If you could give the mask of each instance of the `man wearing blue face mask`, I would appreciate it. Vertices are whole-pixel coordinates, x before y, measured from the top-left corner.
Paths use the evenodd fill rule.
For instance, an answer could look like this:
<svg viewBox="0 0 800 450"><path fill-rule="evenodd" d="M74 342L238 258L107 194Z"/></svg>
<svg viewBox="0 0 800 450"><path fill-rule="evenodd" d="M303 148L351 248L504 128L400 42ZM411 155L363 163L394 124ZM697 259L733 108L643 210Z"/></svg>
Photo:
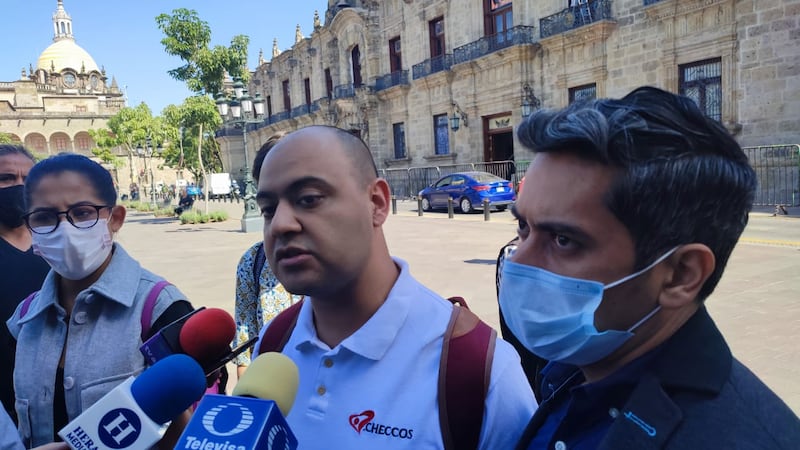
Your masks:
<svg viewBox="0 0 800 450"><path fill-rule="evenodd" d="M4 324L11 316L19 303L32 292L39 289L49 269L48 264L39 256L34 254L31 247L32 240L31 235L23 220L25 209L23 194L25 178L34 164L34 160L30 152L21 146L2 144L0 148L0 378L0 400L9 416L14 417L14 396L12 375L15 362L15 341Z"/></svg>
<svg viewBox="0 0 800 450"><path fill-rule="evenodd" d="M704 116L692 100L654 88L639 88L619 100L605 99L571 105L562 111L539 111L526 119L516 130L521 143L537 153L526 175L525 189L513 211L519 222L517 249L503 263L499 297L501 311L508 328L524 347L550 362L542 372L542 402L516 448L521 449L670 449L729 448L796 449L800 440L800 420L778 397L734 357L702 303L711 294L748 219L757 179L739 145L720 124Z"/></svg>

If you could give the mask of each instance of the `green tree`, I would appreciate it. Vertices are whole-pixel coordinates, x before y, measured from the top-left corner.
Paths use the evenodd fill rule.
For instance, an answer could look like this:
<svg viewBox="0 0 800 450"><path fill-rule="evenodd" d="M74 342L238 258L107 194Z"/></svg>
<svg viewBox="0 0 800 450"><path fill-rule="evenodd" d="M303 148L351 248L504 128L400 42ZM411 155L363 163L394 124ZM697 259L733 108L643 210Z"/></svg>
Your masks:
<svg viewBox="0 0 800 450"><path fill-rule="evenodd" d="M184 8L172 10L172 15L162 14L156 17L156 23L165 36L161 41L167 53L179 57L185 64L167 72L175 79L186 82L189 89L199 95L186 100L185 125L191 128L196 127L197 135L196 145L199 170L203 173L206 209L208 204L208 186L205 165L211 160L204 160L204 144L207 140L206 133L212 133L221 123L210 97L222 92L225 73L246 82L249 76L249 72L246 67L249 39L246 35L237 35L232 38L230 46L226 47L221 45L210 47L211 37L211 29L207 22L200 19L196 11ZM218 121L213 126L209 115L213 112ZM207 145L218 146L215 141Z"/></svg>
<svg viewBox="0 0 800 450"><path fill-rule="evenodd" d="M15 143L10 134L0 132L0 144L10 144Z"/></svg>
<svg viewBox="0 0 800 450"><path fill-rule="evenodd" d="M123 164L122 160L116 156L113 150L120 145L119 144L117 139L110 130L103 128L101 129L89 129L88 132L96 146L92 149L92 153L104 163L113 165L118 170ZM117 170L114 170L115 182L119 185L119 180L117 177Z"/></svg>
<svg viewBox="0 0 800 450"><path fill-rule="evenodd" d="M207 22L200 19L196 11L184 8L172 10L172 15L162 14L156 17L156 23L165 36L161 41L167 53L179 57L185 64L168 72L173 78L186 82L189 89L198 94L215 95L222 91L225 72L235 78L239 78L246 82L250 74L246 67L249 39L246 35L233 36L229 47L218 45L210 48L211 30Z"/></svg>
<svg viewBox="0 0 800 450"><path fill-rule="evenodd" d="M160 117L153 117L150 108L144 103L140 103L137 107L125 107L107 121L107 125L116 145L124 149L128 156L131 180L135 180L135 162L139 155L137 149L146 145L148 138L153 148L164 145L167 138L166 125L164 119Z"/></svg>
<svg viewBox="0 0 800 450"><path fill-rule="evenodd" d="M222 170L222 162L218 144L207 131L217 129L221 124L221 119L216 109L216 105L209 97L200 95L187 98L182 105L169 105L161 112L165 125L164 129L169 143L163 154L165 164L176 167L180 170L188 170L197 181L204 177L203 168L212 173ZM199 158L197 148L201 149ZM197 140L202 135L202 141Z"/></svg>

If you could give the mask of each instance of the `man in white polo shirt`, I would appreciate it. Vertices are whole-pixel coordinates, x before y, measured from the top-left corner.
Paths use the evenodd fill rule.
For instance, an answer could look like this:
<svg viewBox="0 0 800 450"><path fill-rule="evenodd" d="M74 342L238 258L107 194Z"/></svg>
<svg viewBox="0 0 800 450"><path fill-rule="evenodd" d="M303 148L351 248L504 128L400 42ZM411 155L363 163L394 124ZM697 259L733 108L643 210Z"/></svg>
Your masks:
<svg viewBox="0 0 800 450"><path fill-rule="evenodd" d="M390 190L386 181L379 178L370 151L360 139L341 129L314 125L286 135L269 153L262 166L257 198L264 220L264 242L268 263L287 290L307 297L296 314L297 321L282 349L300 368L300 384L295 404L287 419L303 448L390 449L457 448L444 442L439 413L439 372L443 341L454 306L412 278L406 263L390 256L382 229L389 212ZM478 449L511 449L537 406L514 349L505 342L497 338L484 402ZM456 436L469 430L448 430ZM280 320L276 318L265 330Z"/></svg>

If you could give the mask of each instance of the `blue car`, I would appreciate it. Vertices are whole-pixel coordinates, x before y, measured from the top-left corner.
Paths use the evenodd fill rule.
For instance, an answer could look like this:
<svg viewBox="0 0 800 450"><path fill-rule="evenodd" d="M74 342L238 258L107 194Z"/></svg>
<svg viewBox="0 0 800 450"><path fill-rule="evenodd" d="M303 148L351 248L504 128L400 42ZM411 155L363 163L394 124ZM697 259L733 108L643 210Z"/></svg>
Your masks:
<svg viewBox="0 0 800 450"><path fill-rule="evenodd" d="M483 199L488 199L490 208L494 207L501 212L515 201L516 197L512 183L491 173L474 171L454 173L442 177L430 186L419 192L423 210L428 211L441 208L447 208L448 198L452 198L462 213L469 213L476 209L483 209Z"/></svg>

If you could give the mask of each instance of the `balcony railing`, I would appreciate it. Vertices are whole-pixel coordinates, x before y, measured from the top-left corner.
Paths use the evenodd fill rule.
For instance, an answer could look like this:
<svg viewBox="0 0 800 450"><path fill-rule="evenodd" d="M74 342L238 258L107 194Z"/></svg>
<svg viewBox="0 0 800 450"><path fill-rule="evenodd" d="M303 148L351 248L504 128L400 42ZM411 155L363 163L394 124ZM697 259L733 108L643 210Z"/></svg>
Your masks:
<svg viewBox="0 0 800 450"><path fill-rule="evenodd" d="M402 85L409 85L408 76L408 70L401 70L386 74L376 79L375 86L375 91L379 91L387 89L395 86Z"/></svg>
<svg viewBox="0 0 800 450"><path fill-rule="evenodd" d="M540 30L541 38L545 38L557 34L561 33L593 23L601 20L612 19L612 15L611 0L589 0L588 2L567 8L553 15L540 19Z"/></svg>
<svg viewBox="0 0 800 450"><path fill-rule="evenodd" d="M443 54L429 59L413 66L412 71L413 79L417 79L425 77L432 74L446 70L449 70L453 63L453 54Z"/></svg>
<svg viewBox="0 0 800 450"><path fill-rule="evenodd" d="M487 36L454 49L453 58L453 63L457 64L477 59L495 51L515 45L528 44L534 43L536 38L534 34L535 28L532 26L517 26L493 35Z"/></svg>
<svg viewBox="0 0 800 450"><path fill-rule="evenodd" d="M309 106L308 104L304 104L296 107L291 110L291 117L296 117L307 114L311 111L309 111Z"/></svg>
<svg viewBox="0 0 800 450"><path fill-rule="evenodd" d="M345 84L334 87L333 95L335 99L342 98L355 97L355 89L353 83L349 84Z"/></svg>
<svg viewBox="0 0 800 450"><path fill-rule="evenodd" d="M290 112L288 111L283 111L276 113L269 117L268 123L273 124L290 118Z"/></svg>

